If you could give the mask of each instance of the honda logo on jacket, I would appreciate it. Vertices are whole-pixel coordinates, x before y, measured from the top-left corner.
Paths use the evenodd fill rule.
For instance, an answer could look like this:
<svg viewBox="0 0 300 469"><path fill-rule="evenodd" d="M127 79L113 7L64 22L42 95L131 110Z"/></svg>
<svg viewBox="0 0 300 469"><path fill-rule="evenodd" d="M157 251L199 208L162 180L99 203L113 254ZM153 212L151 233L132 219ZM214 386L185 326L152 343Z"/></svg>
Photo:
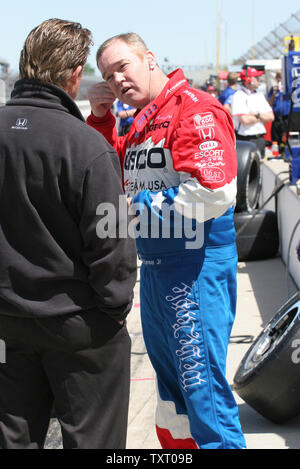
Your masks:
<svg viewBox="0 0 300 469"><path fill-rule="evenodd" d="M17 118L15 125L10 128L15 129L27 130L28 129L27 125L28 121L26 118Z"/></svg>

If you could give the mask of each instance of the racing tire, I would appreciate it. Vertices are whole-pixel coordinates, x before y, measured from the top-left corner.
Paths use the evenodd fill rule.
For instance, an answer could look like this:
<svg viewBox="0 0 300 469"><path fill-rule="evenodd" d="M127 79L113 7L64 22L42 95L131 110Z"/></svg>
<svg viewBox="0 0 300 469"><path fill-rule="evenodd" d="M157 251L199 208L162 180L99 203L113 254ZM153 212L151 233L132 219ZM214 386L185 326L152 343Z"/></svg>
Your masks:
<svg viewBox="0 0 300 469"><path fill-rule="evenodd" d="M233 389L247 404L267 419L278 424L283 423L297 416L300 412L300 292L298 292L283 305L255 340L240 363L233 380Z"/></svg>
<svg viewBox="0 0 300 469"><path fill-rule="evenodd" d="M251 142L237 140L236 147L238 167L237 178L237 194L235 212L251 212L257 208L261 191L261 162L259 153L255 145Z"/></svg>
<svg viewBox="0 0 300 469"><path fill-rule="evenodd" d="M275 212L268 210L262 210L258 212L252 220L254 213L234 213L234 222L237 234L236 245L237 243L238 261L251 261L267 259L275 257L277 255L279 247L279 237L277 217ZM248 222L250 223L238 234L238 231Z"/></svg>

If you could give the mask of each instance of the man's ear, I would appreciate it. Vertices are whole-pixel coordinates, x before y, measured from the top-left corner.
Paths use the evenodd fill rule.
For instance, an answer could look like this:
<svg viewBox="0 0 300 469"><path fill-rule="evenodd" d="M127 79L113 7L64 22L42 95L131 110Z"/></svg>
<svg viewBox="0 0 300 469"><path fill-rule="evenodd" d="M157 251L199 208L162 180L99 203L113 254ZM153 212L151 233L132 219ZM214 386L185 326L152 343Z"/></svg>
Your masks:
<svg viewBox="0 0 300 469"><path fill-rule="evenodd" d="M71 77L67 82L63 88L72 98L73 99L75 99L77 95L80 86L82 75L83 70L83 66L79 64L73 71Z"/></svg>
<svg viewBox="0 0 300 469"><path fill-rule="evenodd" d="M78 65L74 70L72 74L72 80L74 84L80 76L81 78L82 71L83 73L83 67L82 65Z"/></svg>
<svg viewBox="0 0 300 469"><path fill-rule="evenodd" d="M148 50L146 53L146 56L149 67L149 70L154 70L156 63L156 59L152 51Z"/></svg>

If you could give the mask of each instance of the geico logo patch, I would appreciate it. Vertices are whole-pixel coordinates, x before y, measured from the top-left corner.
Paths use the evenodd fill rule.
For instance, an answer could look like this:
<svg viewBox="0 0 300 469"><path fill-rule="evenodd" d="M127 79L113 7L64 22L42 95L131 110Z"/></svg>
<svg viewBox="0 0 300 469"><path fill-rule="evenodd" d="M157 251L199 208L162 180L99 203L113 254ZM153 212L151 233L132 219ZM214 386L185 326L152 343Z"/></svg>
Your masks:
<svg viewBox="0 0 300 469"><path fill-rule="evenodd" d="M150 149L142 149L137 151L135 150L128 150L125 157L124 165L124 169L129 170L151 168L162 168L166 167L166 159L165 154L163 148L152 148Z"/></svg>

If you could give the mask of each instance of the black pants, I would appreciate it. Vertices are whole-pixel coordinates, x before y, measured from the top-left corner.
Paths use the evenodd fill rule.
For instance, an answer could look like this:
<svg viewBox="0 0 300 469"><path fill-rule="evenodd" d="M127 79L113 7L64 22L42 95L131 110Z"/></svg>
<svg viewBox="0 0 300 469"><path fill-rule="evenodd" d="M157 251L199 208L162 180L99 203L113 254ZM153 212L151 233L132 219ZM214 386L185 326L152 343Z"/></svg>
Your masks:
<svg viewBox="0 0 300 469"><path fill-rule="evenodd" d="M283 137L286 132L287 134L288 126L288 116L281 116L275 115L275 119L272 124L271 131L271 135L272 141L277 141L280 146L282 143Z"/></svg>
<svg viewBox="0 0 300 469"><path fill-rule="evenodd" d="M6 363L0 363L0 448L5 449L43 448L53 407L57 418L60 422L64 448L97 449L125 449L126 441L130 376L130 353L131 343L127 330L98 310L91 310L78 314L73 314L42 319L19 318L0 315L0 339L4 340L6 347Z"/></svg>

